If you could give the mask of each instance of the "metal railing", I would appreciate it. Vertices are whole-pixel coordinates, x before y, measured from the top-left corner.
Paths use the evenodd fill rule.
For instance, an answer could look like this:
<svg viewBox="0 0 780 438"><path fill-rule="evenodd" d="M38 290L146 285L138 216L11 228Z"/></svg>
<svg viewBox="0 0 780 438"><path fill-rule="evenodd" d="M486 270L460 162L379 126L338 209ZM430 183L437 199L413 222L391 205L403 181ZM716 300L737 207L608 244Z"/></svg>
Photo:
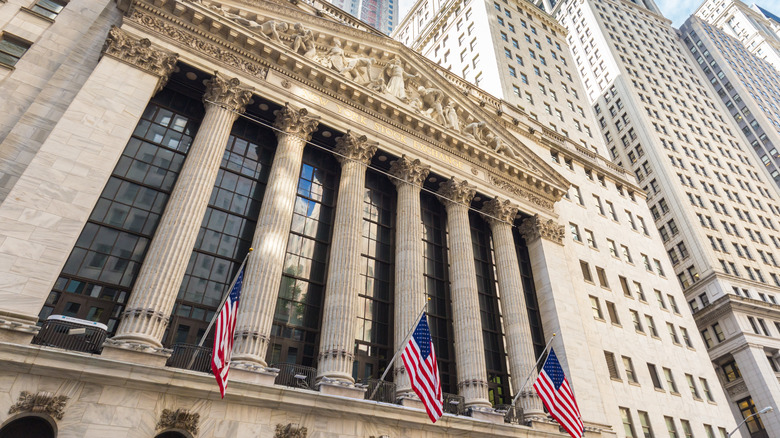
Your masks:
<svg viewBox="0 0 780 438"><path fill-rule="evenodd" d="M364 379L360 382L367 386L365 395L365 399L381 402L390 403L396 403L396 383L385 381L381 381L378 379L370 378L368 379Z"/></svg>
<svg viewBox="0 0 780 438"><path fill-rule="evenodd" d="M270 366L279 369L279 373L275 380L274 384L297 388L315 390L314 381L316 374L316 369L314 368L295 364L285 363L277 363Z"/></svg>
<svg viewBox="0 0 780 438"><path fill-rule="evenodd" d="M102 324L67 317L60 315L53 315L43 322L41 329L33 339L31 344L60 348L67 350L74 351L85 352L95 354L101 354L103 348L103 344L107 335L106 326Z"/></svg>
<svg viewBox="0 0 780 438"><path fill-rule="evenodd" d="M211 366L212 348L190 344L174 344L172 347L173 352L166 362L166 366L176 368L207 373L212 373Z"/></svg>
<svg viewBox="0 0 780 438"><path fill-rule="evenodd" d="M444 412L447 413L457 415L464 415L465 411L465 401L464 397L454 394L450 394L444 393Z"/></svg>
<svg viewBox="0 0 780 438"><path fill-rule="evenodd" d="M503 404L505 405L497 405L494 407L496 411L504 414L504 421L507 423L522 424L522 418L523 416L522 409L516 406L509 405Z"/></svg>

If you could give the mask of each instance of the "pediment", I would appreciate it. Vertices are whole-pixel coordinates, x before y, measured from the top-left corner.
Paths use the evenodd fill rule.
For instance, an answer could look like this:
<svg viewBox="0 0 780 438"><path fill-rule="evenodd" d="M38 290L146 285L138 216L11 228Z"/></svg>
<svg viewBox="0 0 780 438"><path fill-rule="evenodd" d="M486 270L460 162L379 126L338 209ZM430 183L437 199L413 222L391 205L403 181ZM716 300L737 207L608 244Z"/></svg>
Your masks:
<svg viewBox="0 0 780 438"><path fill-rule="evenodd" d="M378 114L411 132L425 135L436 143L456 151L512 182L532 187L554 204L568 188L570 183L525 143L533 138L520 138L509 131L502 120L497 99L476 92L473 86L396 41L348 16L342 18L343 11L316 0L297 0L293 3L276 0L180 0L165 7L170 0L155 0L156 8L171 10L178 20L194 25L212 39L227 40L239 50L255 54L249 57L268 69L280 72Z"/></svg>

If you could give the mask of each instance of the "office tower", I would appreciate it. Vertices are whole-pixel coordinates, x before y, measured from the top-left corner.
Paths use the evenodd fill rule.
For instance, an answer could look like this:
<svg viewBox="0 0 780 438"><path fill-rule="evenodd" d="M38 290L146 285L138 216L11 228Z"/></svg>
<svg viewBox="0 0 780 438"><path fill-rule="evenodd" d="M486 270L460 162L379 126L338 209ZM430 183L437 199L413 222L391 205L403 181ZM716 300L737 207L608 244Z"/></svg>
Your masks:
<svg viewBox="0 0 780 438"><path fill-rule="evenodd" d="M398 23L399 19L399 3L395 0L332 0L331 3L363 21L380 31L386 34L390 34Z"/></svg>
<svg viewBox="0 0 780 438"><path fill-rule="evenodd" d="M559 3L556 15L570 32L567 38L613 160L631 170L646 192L648 205L705 342L725 386L738 421L765 406L777 406L780 390L773 368L777 366L776 347L770 337L780 336L780 328L772 323L779 315L771 303L780 295L777 261L780 247L778 193L763 165L757 163L748 143L673 28L650 0L638 3L607 0ZM750 419L751 430L778 436L780 417L776 411Z"/></svg>
<svg viewBox="0 0 780 438"><path fill-rule="evenodd" d="M780 19L769 11L755 4L749 7L740 0L707 0L695 11L694 15L704 21L720 29L741 42L751 53L773 65L776 69L780 70Z"/></svg>
<svg viewBox="0 0 780 438"><path fill-rule="evenodd" d="M780 72L764 59L759 58L751 53L737 40L717 28L692 15L679 30L685 44L733 118L747 139L755 155L766 168L776 184L780 184L780 154L777 149L780 145Z"/></svg>

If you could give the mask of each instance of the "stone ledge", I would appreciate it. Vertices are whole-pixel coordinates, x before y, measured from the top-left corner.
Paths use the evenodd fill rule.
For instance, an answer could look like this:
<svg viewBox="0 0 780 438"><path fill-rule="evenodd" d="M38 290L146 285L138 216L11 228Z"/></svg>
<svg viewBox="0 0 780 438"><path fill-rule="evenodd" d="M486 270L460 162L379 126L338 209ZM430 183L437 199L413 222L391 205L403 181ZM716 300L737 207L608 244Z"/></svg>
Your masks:
<svg viewBox="0 0 780 438"><path fill-rule="evenodd" d="M164 367L171 354L171 350L146 346L139 344L117 341L109 339L104 344L101 356L105 358L125 362L160 367Z"/></svg>
<svg viewBox="0 0 780 438"><path fill-rule="evenodd" d="M365 397L366 387L357 387L353 384L348 384L343 382L333 381L324 381L324 379L317 384L320 394L359 399L364 399Z"/></svg>

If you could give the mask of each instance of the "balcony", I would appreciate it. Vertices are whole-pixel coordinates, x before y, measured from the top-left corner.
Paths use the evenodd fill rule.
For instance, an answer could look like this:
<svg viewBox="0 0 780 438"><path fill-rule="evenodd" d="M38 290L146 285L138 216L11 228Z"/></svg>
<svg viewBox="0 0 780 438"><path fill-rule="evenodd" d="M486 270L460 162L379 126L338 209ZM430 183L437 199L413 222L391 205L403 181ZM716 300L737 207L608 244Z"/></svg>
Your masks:
<svg viewBox="0 0 780 438"><path fill-rule="evenodd" d="M314 368L295 364L285 363L277 363L270 366L273 368L279 369L279 373L274 383L277 385L281 385L293 388L298 388L311 390L315 390L314 381L316 374L316 369Z"/></svg>
<svg viewBox="0 0 780 438"><path fill-rule="evenodd" d="M174 344L172 347L172 353L166 362L166 366L176 368L207 373L212 373L211 366L212 347L199 346L190 344Z"/></svg>
<svg viewBox="0 0 780 438"><path fill-rule="evenodd" d="M107 334L107 326L100 323L59 315L50 315L43 324L39 332L32 340L32 344L94 354L101 354Z"/></svg>
<svg viewBox="0 0 780 438"><path fill-rule="evenodd" d="M396 403L396 387L395 383L386 381L381 381L378 379L363 379L361 383L367 386L364 399L387 403Z"/></svg>
<svg viewBox="0 0 780 438"><path fill-rule="evenodd" d="M443 394L444 398L444 413L447 413L455 415L465 415L465 400L463 396L452 394L448 394Z"/></svg>

